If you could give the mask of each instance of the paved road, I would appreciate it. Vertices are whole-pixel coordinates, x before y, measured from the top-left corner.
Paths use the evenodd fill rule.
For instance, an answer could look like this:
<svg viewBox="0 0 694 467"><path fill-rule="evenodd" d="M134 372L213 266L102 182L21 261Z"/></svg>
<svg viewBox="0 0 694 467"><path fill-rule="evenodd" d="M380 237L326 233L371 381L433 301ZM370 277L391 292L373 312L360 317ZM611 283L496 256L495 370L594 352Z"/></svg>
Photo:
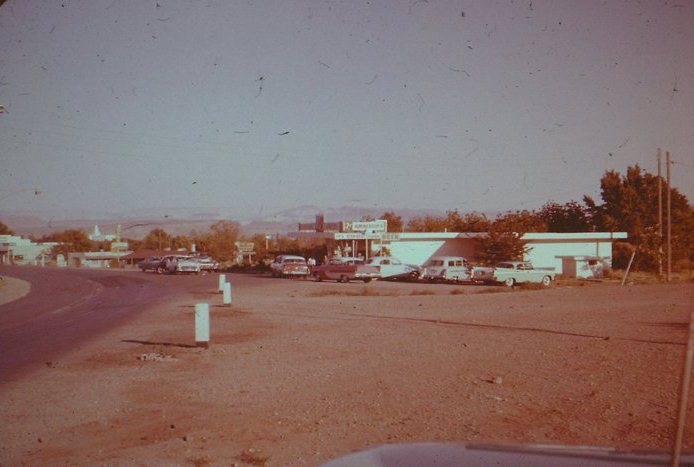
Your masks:
<svg viewBox="0 0 694 467"><path fill-rule="evenodd" d="M23 298L0 306L0 383L16 378L36 367L58 359L60 355L99 334L126 321L151 306L186 292L185 281L188 277L166 276L128 271L106 270L92 271L86 270L1 266L0 275L11 276L31 282L31 292Z"/></svg>

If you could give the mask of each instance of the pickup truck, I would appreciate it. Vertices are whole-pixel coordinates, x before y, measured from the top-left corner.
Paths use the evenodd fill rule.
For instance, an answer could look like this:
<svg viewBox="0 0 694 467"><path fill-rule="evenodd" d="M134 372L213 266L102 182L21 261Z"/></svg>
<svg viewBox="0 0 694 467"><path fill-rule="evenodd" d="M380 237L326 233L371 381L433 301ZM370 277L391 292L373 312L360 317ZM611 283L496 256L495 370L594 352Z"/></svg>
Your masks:
<svg viewBox="0 0 694 467"><path fill-rule="evenodd" d="M531 262L519 261L508 261L499 263L495 267L491 276L491 282L502 283L510 287L520 283L540 283L544 286L549 286L555 278L556 275L554 271L547 269L535 269Z"/></svg>
<svg viewBox="0 0 694 467"><path fill-rule="evenodd" d="M362 259L351 257L336 257L331 259L325 264L315 266L312 270L312 274L316 281L330 280L334 280L338 282L348 282L354 280L360 280L367 283L374 279L380 278L380 273L377 267L372 265L366 265Z"/></svg>
<svg viewBox="0 0 694 467"><path fill-rule="evenodd" d="M414 281L418 280L421 272L421 268L415 265L405 264L401 262L398 258L390 256L375 256L367 260L365 264L377 267L380 273L380 280L410 280Z"/></svg>

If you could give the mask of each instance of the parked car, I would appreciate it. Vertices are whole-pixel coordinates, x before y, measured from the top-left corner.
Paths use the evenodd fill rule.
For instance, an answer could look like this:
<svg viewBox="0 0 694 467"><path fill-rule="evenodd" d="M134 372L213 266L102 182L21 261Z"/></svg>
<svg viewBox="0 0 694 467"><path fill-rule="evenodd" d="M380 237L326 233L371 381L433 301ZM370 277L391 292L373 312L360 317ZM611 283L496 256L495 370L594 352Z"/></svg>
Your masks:
<svg viewBox="0 0 694 467"><path fill-rule="evenodd" d="M478 283L484 283L486 284L495 282L493 276L495 268L493 267L477 266L473 266L471 273L473 282Z"/></svg>
<svg viewBox="0 0 694 467"><path fill-rule="evenodd" d="M328 280L334 280L338 282L348 282L352 280L359 280L367 283L372 280L380 278L380 274L379 269L375 266L365 264L363 259L351 257L334 257L325 264L319 265L312 269L312 274L317 281Z"/></svg>
<svg viewBox="0 0 694 467"><path fill-rule="evenodd" d="M300 256L290 255L278 255L270 266L271 272L273 277L295 277L306 278L309 276L310 272L306 259Z"/></svg>
<svg viewBox="0 0 694 467"><path fill-rule="evenodd" d="M192 257L201 264L201 271L212 272L217 272L219 269L219 263L209 256L204 254L199 254Z"/></svg>
<svg viewBox="0 0 694 467"><path fill-rule="evenodd" d="M157 257L150 257L145 259L141 261L137 264L140 269L144 272L149 271L154 271L160 274L164 272L162 261L162 257L155 256Z"/></svg>
<svg viewBox="0 0 694 467"><path fill-rule="evenodd" d="M365 264L377 267L380 274L380 279L385 280L416 280L420 277L421 269L418 265L403 264L398 258L390 256L375 256L367 260Z"/></svg>
<svg viewBox="0 0 694 467"><path fill-rule="evenodd" d="M450 281L457 282L466 282L472 280L471 275L472 267L466 258L457 256L434 256L427 261L424 266L422 276L423 279L431 282L446 282Z"/></svg>
<svg viewBox="0 0 694 467"><path fill-rule="evenodd" d="M182 273L187 273L198 274L202 271L201 263L192 257L183 255L167 255L162 260L162 267L163 271L171 274Z"/></svg>
<svg viewBox="0 0 694 467"><path fill-rule="evenodd" d="M545 286L549 286L555 278L555 271L547 269L535 269L532 263L523 261L509 261L496 264L492 279L496 283L502 283L510 287L520 283L540 283Z"/></svg>

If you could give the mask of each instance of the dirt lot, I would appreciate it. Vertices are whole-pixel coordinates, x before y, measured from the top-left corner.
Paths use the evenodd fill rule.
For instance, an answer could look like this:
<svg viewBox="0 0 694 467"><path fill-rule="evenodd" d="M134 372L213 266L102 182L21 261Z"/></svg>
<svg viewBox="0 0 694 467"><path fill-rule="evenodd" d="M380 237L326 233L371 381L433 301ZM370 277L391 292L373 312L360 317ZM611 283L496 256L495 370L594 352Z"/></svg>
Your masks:
<svg viewBox="0 0 694 467"><path fill-rule="evenodd" d="M626 286L602 283L500 293L501 288L396 283L332 284L230 275L234 288L233 307L222 307L215 276L191 278L191 292L182 303L166 303L21 380L0 385L0 465L316 465L349 452L384 443L424 441L501 441L671 448L688 316L693 304L693 284ZM193 346L193 304L206 301L212 305L212 345L207 350ZM685 447L694 448L694 396L690 397Z"/></svg>

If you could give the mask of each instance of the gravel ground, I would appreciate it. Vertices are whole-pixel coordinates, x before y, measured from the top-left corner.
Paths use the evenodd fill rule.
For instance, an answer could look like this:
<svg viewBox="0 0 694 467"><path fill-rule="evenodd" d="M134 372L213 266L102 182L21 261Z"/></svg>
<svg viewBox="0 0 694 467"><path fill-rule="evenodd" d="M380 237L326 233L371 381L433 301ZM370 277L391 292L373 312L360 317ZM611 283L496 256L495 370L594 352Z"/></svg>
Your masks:
<svg viewBox="0 0 694 467"><path fill-rule="evenodd" d="M556 286L546 290L510 290L505 288L381 282L338 284L228 274L233 286L233 306L222 306L216 276L191 277L188 296L176 303L161 299L163 304L20 380L0 384L0 465L317 465L344 454L379 444L424 441L487 441L612 446L670 449L673 438L688 316L693 304L693 284L626 286L610 283ZM209 350L194 346L194 303L211 304L212 334ZM685 446L694 449L694 397L690 397Z"/></svg>

